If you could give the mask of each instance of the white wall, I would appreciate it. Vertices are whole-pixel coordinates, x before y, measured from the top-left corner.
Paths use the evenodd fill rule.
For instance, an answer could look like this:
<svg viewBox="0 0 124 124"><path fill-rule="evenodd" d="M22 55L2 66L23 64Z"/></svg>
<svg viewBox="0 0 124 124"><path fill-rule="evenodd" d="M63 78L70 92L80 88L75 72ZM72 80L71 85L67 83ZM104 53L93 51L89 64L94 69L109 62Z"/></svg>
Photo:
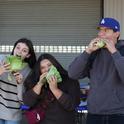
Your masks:
<svg viewBox="0 0 124 124"><path fill-rule="evenodd" d="M112 17L117 19L118 20L119 20L121 27L121 34L120 39L124 39L124 0L104 0L104 17Z"/></svg>

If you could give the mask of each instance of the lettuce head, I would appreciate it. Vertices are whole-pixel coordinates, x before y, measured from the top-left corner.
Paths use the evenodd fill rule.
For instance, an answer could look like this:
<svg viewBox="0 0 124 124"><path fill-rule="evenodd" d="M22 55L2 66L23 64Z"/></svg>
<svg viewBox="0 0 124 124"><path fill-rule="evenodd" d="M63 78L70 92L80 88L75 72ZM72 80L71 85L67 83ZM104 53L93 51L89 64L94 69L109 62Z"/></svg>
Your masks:
<svg viewBox="0 0 124 124"><path fill-rule="evenodd" d="M22 61L21 57L10 55L11 56L7 56L6 60L7 58L7 63L11 64L10 65L10 70L13 71L17 71L21 70L24 66L24 65Z"/></svg>
<svg viewBox="0 0 124 124"><path fill-rule="evenodd" d="M57 80L57 82L61 82L62 80L61 76L56 67L52 65L48 73L47 74L46 78L48 81L51 76L56 76Z"/></svg>
<svg viewBox="0 0 124 124"><path fill-rule="evenodd" d="M105 45L105 41L103 40L99 40L101 41L97 42L97 46L100 48L103 48Z"/></svg>

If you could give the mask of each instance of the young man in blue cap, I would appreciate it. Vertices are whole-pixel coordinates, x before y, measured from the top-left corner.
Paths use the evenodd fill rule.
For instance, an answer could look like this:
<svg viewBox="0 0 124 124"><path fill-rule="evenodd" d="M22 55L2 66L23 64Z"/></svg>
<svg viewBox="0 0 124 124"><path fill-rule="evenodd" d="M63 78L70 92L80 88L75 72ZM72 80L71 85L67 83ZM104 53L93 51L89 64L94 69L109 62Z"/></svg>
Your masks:
<svg viewBox="0 0 124 124"><path fill-rule="evenodd" d="M97 37L92 40L91 41L86 49L82 54L75 58L71 64L70 64L68 72L70 77L74 79L80 79L85 77L89 77L90 81L90 89L88 97L88 107L87 124L124 124L124 56L123 52L124 50L124 46L120 45L118 41L118 39L120 35L120 25L118 21L113 18L103 18L100 22L98 26L98 33Z"/></svg>

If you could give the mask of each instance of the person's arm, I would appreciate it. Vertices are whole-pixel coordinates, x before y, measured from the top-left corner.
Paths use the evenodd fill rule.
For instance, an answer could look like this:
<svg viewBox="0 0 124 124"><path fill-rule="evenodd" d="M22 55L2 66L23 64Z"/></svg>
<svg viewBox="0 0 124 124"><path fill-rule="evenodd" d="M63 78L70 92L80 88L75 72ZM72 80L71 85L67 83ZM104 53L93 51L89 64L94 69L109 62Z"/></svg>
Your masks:
<svg viewBox="0 0 124 124"><path fill-rule="evenodd" d="M112 56L114 60L115 65L118 73L118 75L122 81L123 83L124 81L124 56L121 55L119 51L117 51L113 53Z"/></svg>
<svg viewBox="0 0 124 124"><path fill-rule="evenodd" d="M52 76L48 79L49 87L50 89L53 94L56 98L57 99L59 99L61 96L63 92L58 88L57 80L56 76Z"/></svg>
<svg viewBox="0 0 124 124"><path fill-rule="evenodd" d="M51 91L56 98L63 108L69 111L74 110L77 105L79 104L80 98L80 93L79 82L75 80L69 79L68 78L66 82L60 82L65 84L62 85L64 85L63 87L65 88L61 89L60 89L57 82L57 78L54 76L50 76L52 77L48 80L49 86L49 87Z"/></svg>
<svg viewBox="0 0 124 124"><path fill-rule="evenodd" d="M41 90L43 85L39 82L33 87L33 88L27 91L23 94L23 100L24 104L30 106L31 107L35 105L41 96L40 97Z"/></svg>
<svg viewBox="0 0 124 124"><path fill-rule="evenodd" d="M90 56L90 54L85 51L82 53L82 54L75 58L69 66L68 71L69 77L71 77L73 79L79 79L83 78L87 76L89 72L89 66L88 68L89 64L88 66L88 60Z"/></svg>
<svg viewBox="0 0 124 124"><path fill-rule="evenodd" d="M26 78L30 72L31 70L29 66L28 66L24 68L23 69L16 73L13 73L14 76L15 74L15 78L17 82L17 83L18 97L19 101L23 103L23 94L25 91L24 82ZM17 77L16 78L16 76L17 76Z"/></svg>
<svg viewBox="0 0 124 124"><path fill-rule="evenodd" d="M122 50L124 50L124 47L123 49L124 46L123 46L121 47L120 51L118 51L115 46L115 42L112 40L106 40L106 47L111 54L113 58L115 64L116 70L117 68L118 75L122 81L123 83L124 81L124 74L123 76L124 72L124 56L120 54L121 49Z"/></svg>
<svg viewBox="0 0 124 124"><path fill-rule="evenodd" d="M96 45L99 40L101 39L98 38L96 38L92 40L91 41L86 49L82 54L75 58L71 64L69 66L68 71L69 77L71 77L73 79L80 79L85 77L88 76L90 67L90 60L89 58L91 54L99 49L100 48Z"/></svg>
<svg viewBox="0 0 124 124"><path fill-rule="evenodd" d="M67 92L66 93L63 89L62 94L59 98L58 101L64 109L68 111L72 111L79 105L80 101L80 93L79 82L75 80L71 80L73 79L67 81L70 81L66 83L68 83L65 88L67 88Z"/></svg>
<svg viewBox="0 0 124 124"><path fill-rule="evenodd" d="M43 86L45 82L44 83L44 78L46 75L46 73L45 73L41 75L38 82L37 82L35 86L26 92L24 93L23 98L24 103L29 106L33 106L38 100L39 99L42 88L42 86Z"/></svg>
<svg viewBox="0 0 124 124"><path fill-rule="evenodd" d="M24 104L30 107L34 106L36 103L39 97L39 95L34 92L33 89L31 89L27 91L23 94L23 100Z"/></svg>

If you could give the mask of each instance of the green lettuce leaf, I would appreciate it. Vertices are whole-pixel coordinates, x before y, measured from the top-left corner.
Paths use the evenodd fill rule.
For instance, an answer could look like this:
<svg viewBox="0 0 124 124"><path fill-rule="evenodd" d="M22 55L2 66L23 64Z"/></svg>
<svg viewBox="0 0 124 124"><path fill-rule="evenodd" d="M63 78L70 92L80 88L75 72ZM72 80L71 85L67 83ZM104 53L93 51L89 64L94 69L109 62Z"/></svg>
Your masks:
<svg viewBox="0 0 124 124"><path fill-rule="evenodd" d="M23 63L21 57L11 55L6 57L6 62L10 64L10 70L13 71L18 71L24 68L24 67L26 63Z"/></svg>
<svg viewBox="0 0 124 124"><path fill-rule="evenodd" d="M48 81L51 76L56 76L58 84L60 82L62 82L62 80L61 76L56 67L52 65L46 77L46 78Z"/></svg>
<svg viewBox="0 0 124 124"><path fill-rule="evenodd" d="M105 45L105 44L104 40L99 40L101 41L97 42L97 46L100 48L104 47Z"/></svg>

